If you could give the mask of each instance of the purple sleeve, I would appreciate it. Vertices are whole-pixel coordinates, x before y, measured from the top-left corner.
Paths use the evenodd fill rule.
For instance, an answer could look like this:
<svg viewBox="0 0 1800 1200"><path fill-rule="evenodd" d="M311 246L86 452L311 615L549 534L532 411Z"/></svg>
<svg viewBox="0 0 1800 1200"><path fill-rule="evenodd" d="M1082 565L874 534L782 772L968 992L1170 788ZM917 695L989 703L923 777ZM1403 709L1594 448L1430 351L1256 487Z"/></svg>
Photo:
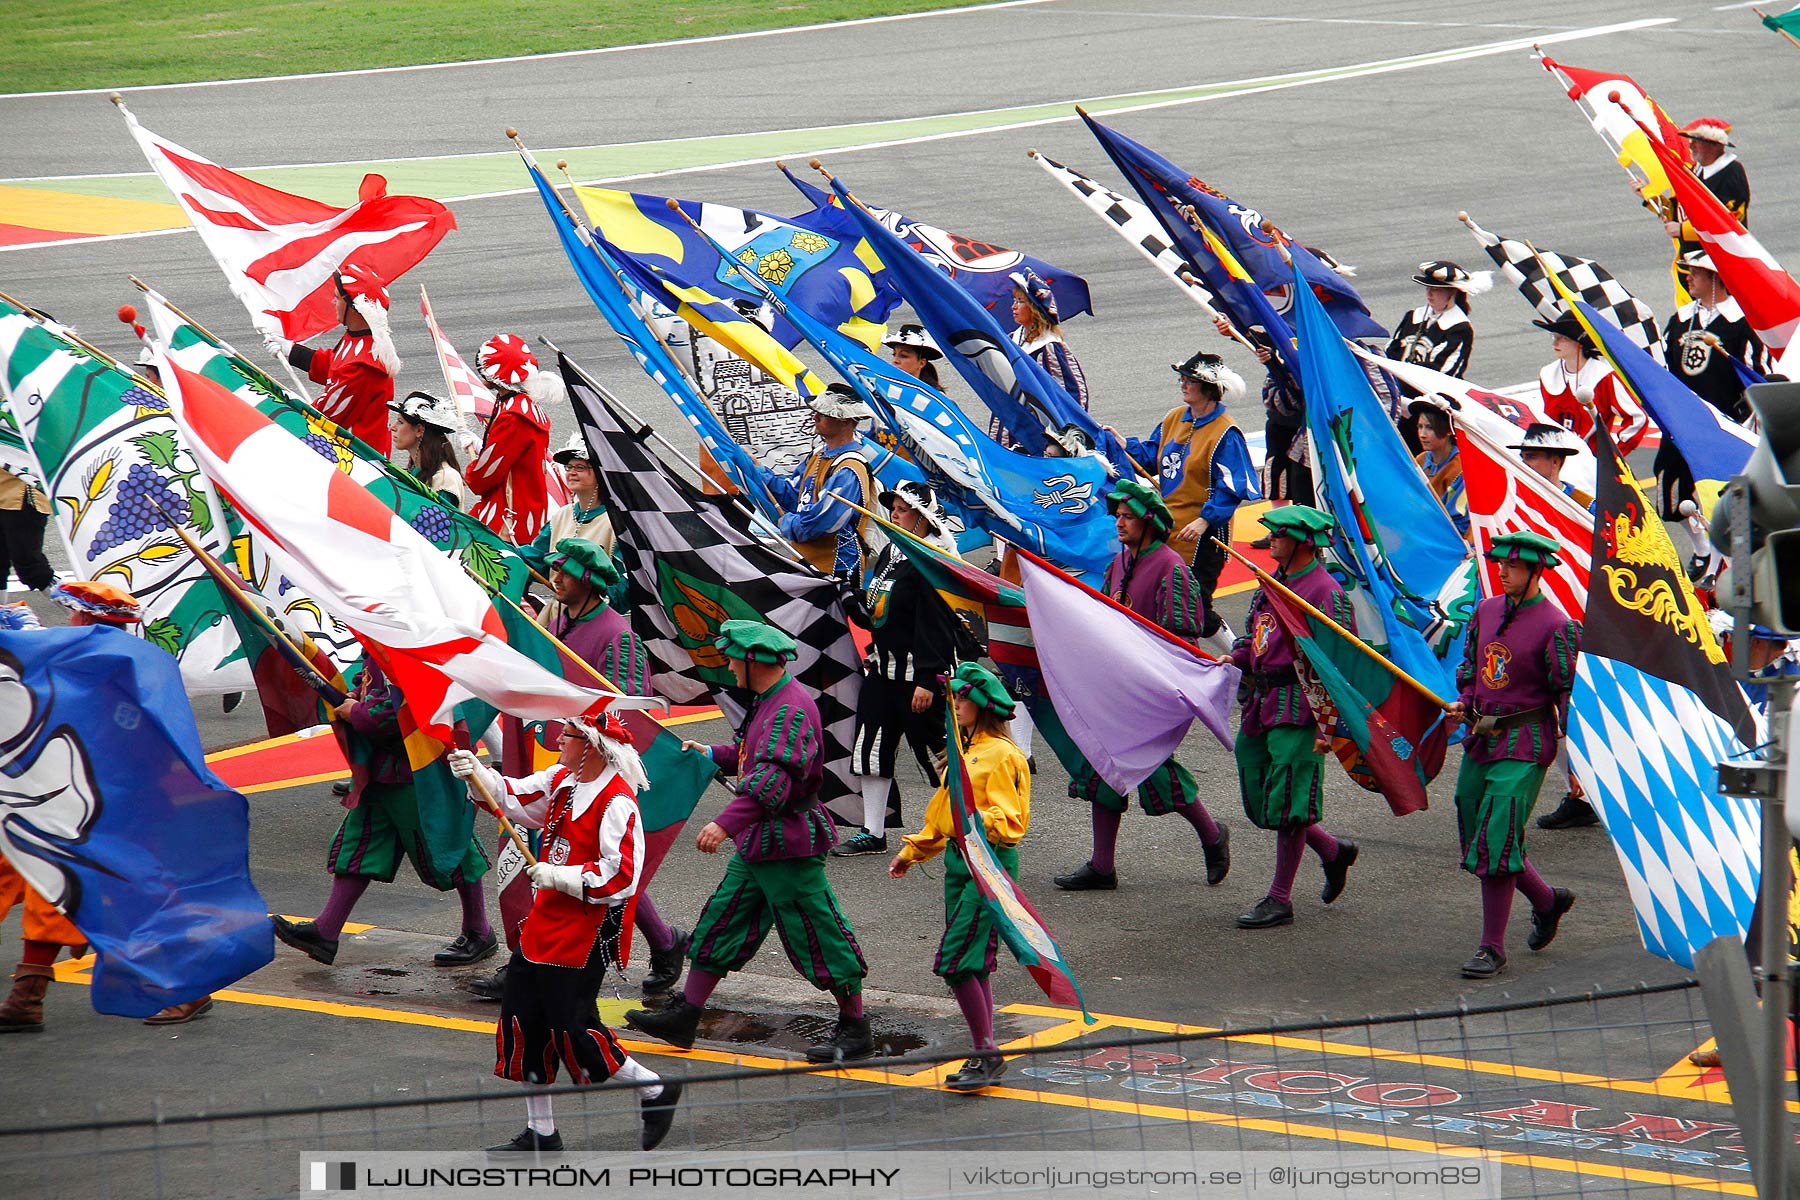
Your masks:
<svg viewBox="0 0 1800 1200"><path fill-rule="evenodd" d="M758 803L746 796L738 793L713 822L724 828L729 836L735 839L764 816L764 811Z"/></svg>
<svg viewBox="0 0 1800 1200"><path fill-rule="evenodd" d="M714 745L709 748L714 763L722 775L731 776L738 774L739 760L738 746L734 743L729 744Z"/></svg>

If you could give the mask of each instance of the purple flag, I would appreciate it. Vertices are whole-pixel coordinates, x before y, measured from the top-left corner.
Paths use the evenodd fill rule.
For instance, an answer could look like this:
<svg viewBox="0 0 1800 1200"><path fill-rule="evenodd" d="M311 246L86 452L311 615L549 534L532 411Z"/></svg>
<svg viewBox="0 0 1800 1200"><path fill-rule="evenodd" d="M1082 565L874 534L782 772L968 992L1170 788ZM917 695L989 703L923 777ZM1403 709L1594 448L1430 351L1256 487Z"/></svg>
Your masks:
<svg viewBox="0 0 1800 1200"><path fill-rule="evenodd" d="M1050 696L1068 734L1102 780L1127 796L1174 754L1196 717L1228 747L1233 744L1227 723L1241 673L1232 663L1211 656L1031 554L1021 552L1020 563L1027 615Z"/></svg>

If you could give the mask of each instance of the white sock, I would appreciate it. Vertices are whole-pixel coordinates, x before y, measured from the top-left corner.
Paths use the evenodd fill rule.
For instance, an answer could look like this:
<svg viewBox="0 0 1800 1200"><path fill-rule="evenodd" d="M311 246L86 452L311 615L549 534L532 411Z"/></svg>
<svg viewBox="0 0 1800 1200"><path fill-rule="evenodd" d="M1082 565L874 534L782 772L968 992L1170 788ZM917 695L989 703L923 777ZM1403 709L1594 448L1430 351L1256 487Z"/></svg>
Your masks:
<svg viewBox="0 0 1800 1200"><path fill-rule="evenodd" d="M885 837L887 802L891 780L879 776L863 775L857 777L860 783L863 806L863 823L865 830L875 837Z"/></svg>
<svg viewBox="0 0 1800 1200"><path fill-rule="evenodd" d="M1034 728L1030 715L1022 703L1017 706L1014 716L1010 720L1009 728L1012 739L1029 758L1031 754Z"/></svg>
<svg viewBox="0 0 1800 1200"><path fill-rule="evenodd" d="M527 1095L526 1100L528 1115L528 1125L531 1130L541 1136L548 1136L557 1132L552 1111L552 1098L547 1095Z"/></svg>
<svg viewBox="0 0 1800 1200"><path fill-rule="evenodd" d="M648 1100L656 1100L662 1093L661 1077L628 1055L622 1064L614 1073L615 1077L638 1085L637 1090L641 1098Z"/></svg>

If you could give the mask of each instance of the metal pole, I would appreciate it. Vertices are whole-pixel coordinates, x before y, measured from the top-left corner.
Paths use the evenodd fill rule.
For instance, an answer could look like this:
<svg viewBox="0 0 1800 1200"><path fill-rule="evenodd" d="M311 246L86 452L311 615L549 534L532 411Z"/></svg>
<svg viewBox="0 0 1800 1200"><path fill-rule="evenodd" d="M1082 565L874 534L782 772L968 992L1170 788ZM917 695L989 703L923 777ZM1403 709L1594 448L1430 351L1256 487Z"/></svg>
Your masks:
<svg viewBox="0 0 1800 1200"><path fill-rule="evenodd" d="M1793 1131L1785 1099L1787 1071L1790 1061L1787 1031L1791 992L1788 905L1790 891L1789 852L1792 841L1786 822L1783 784L1787 765L1786 731L1794 684L1788 681L1771 684L1768 713L1770 744L1764 763L1773 785L1764 799L1760 969L1766 1062L1761 1081L1763 1087L1761 1125L1757 1135L1762 1152L1761 1191L1764 1197L1787 1197Z"/></svg>

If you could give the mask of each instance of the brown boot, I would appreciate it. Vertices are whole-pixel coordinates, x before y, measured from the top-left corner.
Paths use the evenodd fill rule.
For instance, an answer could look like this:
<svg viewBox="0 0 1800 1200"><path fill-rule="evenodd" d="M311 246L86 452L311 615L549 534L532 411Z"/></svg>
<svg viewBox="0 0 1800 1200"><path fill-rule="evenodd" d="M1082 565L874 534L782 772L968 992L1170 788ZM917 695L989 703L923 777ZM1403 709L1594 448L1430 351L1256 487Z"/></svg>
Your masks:
<svg viewBox="0 0 1800 1200"><path fill-rule="evenodd" d="M43 1012L43 999L53 972L51 965L19 963L15 971L12 990L4 1002L0 1004L0 1034L18 1032L36 1032L44 1029Z"/></svg>

